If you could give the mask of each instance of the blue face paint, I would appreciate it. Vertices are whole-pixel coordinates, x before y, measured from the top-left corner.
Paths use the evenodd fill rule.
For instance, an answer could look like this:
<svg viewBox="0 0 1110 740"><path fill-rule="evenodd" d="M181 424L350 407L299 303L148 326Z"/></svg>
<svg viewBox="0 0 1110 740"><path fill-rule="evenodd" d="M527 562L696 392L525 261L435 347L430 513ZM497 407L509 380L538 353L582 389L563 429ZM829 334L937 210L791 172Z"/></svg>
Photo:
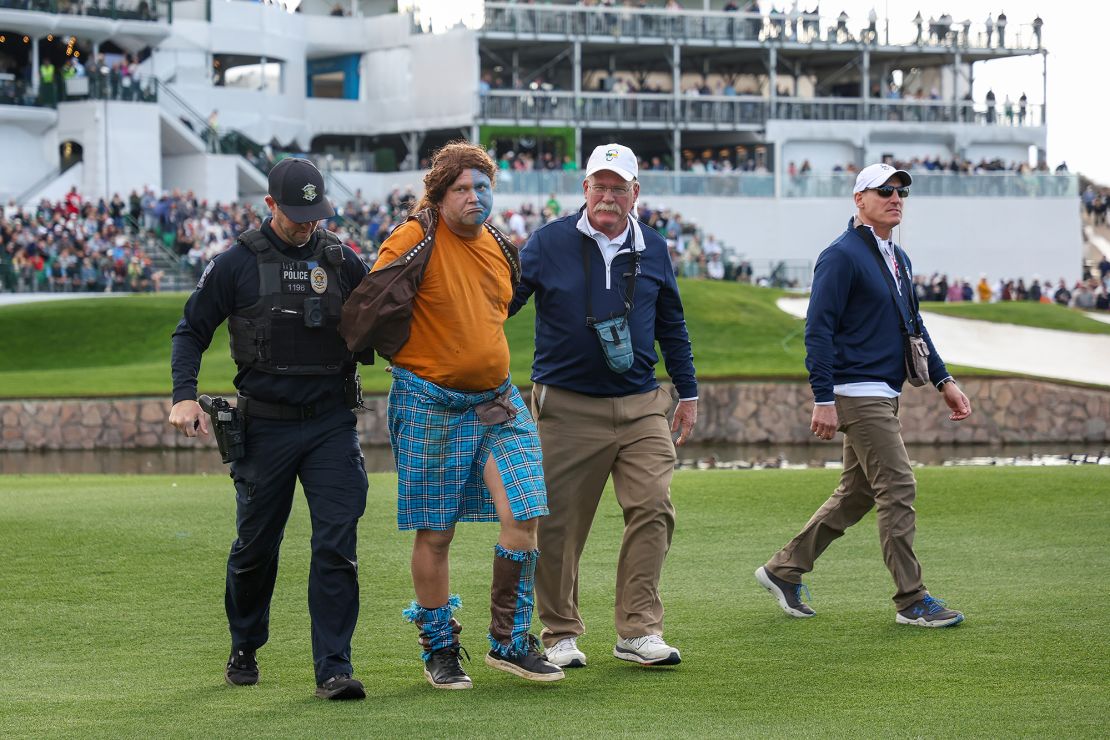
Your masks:
<svg viewBox="0 0 1110 740"><path fill-rule="evenodd" d="M482 209L480 219L475 223L484 223L489 217L492 212L493 204L493 199L492 184L490 178L483 172L477 169L471 170L473 185L477 198L479 207Z"/></svg>

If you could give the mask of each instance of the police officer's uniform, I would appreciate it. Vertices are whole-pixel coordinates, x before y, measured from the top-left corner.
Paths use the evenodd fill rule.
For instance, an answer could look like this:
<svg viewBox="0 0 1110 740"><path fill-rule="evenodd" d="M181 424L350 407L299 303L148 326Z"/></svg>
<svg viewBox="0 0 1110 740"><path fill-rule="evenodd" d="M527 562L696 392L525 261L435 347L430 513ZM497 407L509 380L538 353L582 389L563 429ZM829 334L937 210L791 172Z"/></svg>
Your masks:
<svg viewBox="0 0 1110 740"><path fill-rule="evenodd" d="M232 355L238 367L234 382L246 423L245 456L231 464L237 503L237 536L228 558L225 599L234 656L238 650L251 654L267 642L270 604L277 572L279 548L291 508L296 480L300 478L310 510L312 526L309 602L316 681L319 686L336 675L351 674L350 644L358 613L356 527L365 507L367 479L346 384L354 374L355 361L337 332L341 303L367 272L366 266L331 233L318 228L304 247L293 247L281 241L267 217L260 230L245 232L230 249L209 263L173 335L173 402L196 399L200 360L219 324L228 319ZM269 191L288 218L303 223L332 215L319 172L306 160L284 160L271 174Z"/></svg>

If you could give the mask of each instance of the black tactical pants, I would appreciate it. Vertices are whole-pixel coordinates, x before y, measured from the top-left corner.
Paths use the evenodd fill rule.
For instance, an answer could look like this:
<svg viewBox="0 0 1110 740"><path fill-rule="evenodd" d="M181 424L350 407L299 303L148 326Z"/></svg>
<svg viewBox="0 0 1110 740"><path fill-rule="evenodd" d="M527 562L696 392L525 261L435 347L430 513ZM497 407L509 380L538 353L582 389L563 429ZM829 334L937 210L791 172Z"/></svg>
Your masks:
<svg viewBox="0 0 1110 740"><path fill-rule="evenodd" d="M311 558L308 593L314 663L317 684L340 673L353 673L350 660L351 640L360 607L357 575L356 528L366 504L367 478L355 428L355 413L338 407L316 418L302 421L283 421L249 418L245 457L230 466L237 497L237 535L228 559L225 599L233 650L256 650L267 642L270 604L277 574L279 549L292 505L296 479L300 479L306 496L312 523Z"/></svg>

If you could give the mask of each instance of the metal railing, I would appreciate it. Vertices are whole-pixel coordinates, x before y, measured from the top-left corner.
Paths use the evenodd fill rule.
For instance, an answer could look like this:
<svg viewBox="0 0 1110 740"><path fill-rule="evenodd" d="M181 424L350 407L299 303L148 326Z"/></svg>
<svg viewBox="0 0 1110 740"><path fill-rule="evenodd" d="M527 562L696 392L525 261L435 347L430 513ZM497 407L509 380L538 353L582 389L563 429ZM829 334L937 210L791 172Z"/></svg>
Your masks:
<svg viewBox="0 0 1110 740"><path fill-rule="evenodd" d="M735 197L774 197L774 176L770 174L749 172L717 173L711 174L679 172L642 171L639 175L642 197L647 198L681 195ZM498 172L496 187L497 193L516 195L545 195L555 193L581 192L584 172L556 170L546 171L503 171Z"/></svg>
<svg viewBox="0 0 1110 740"><path fill-rule="evenodd" d="M985 125L1009 125L1013 126L1040 125L1042 110L1041 105L1027 105L1023 108L1017 104L989 106L966 101L956 103L949 101L906 99L870 99L865 102L858 98L805 98L785 97L776 99L769 117L780 120L865 121L892 121L916 123L971 123Z"/></svg>
<svg viewBox="0 0 1110 740"><path fill-rule="evenodd" d="M174 90L168 82L155 78L155 83L160 105L168 114L175 116L195 134L205 142L210 144L214 137L218 136L216 129L210 125L207 118L198 111L179 94Z"/></svg>
<svg viewBox="0 0 1110 740"><path fill-rule="evenodd" d="M0 0L0 8L92 17L100 17L113 20L159 21L165 18L172 22L172 0L94 0Z"/></svg>
<svg viewBox="0 0 1110 740"><path fill-rule="evenodd" d="M915 169L911 171L913 177L912 197L1078 197L1078 178L1073 174L1040 172L1022 173L1007 171L971 173L944 172ZM708 173L640 170L639 179L643 198L683 195L696 196L770 198L775 196L775 175L764 172L737 171ZM581 192L584 170L501 170L497 173L496 190L497 194L542 196ZM782 175L780 196L788 198L827 198L850 199L854 185L855 173ZM357 198L329 171L327 181L331 199L337 206ZM323 172L323 159L315 157Z"/></svg>
<svg viewBox="0 0 1110 740"><path fill-rule="evenodd" d="M779 97L773 100L758 96L727 96L675 95L668 93L613 93L517 90L498 90L486 91L479 96L479 118L489 121L559 125L601 124L645 128L681 125L695 127L760 127L769 120L909 122L1023 126L1040 126L1043 106L1015 104L988 106L978 103L906 99L818 98Z"/></svg>
<svg viewBox="0 0 1110 740"><path fill-rule="evenodd" d="M162 271L161 291L169 291L190 289L196 281L192 271L183 260L165 241L165 234L157 229L153 232L147 232L140 223L129 214L125 214L123 218L128 231L135 235L136 241L150 259L155 269Z"/></svg>
<svg viewBox="0 0 1110 740"><path fill-rule="evenodd" d="M48 172L16 196L13 200L16 204L21 205L26 204L31 197L37 192L58 178L65 170L61 167L57 167Z"/></svg>
<svg viewBox="0 0 1110 740"><path fill-rule="evenodd" d="M910 172L913 177L910 197L1078 197L1078 180L1074 174L1033 172L1028 173L1002 172L961 173L920 171L915 169ZM855 173L837 174L810 174L782 177L782 196L788 198L838 198L847 199L851 197L855 179Z"/></svg>
<svg viewBox="0 0 1110 740"><path fill-rule="evenodd" d="M583 123L633 124L637 126L671 126L676 121L675 100L673 96L664 94L640 94L618 95L603 93L580 93L549 91L512 91L496 90L480 97L479 116L490 119L544 122L563 125Z"/></svg>
<svg viewBox="0 0 1110 740"><path fill-rule="evenodd" d="M12 105L38 107L43 105L31 86L22 80L14 79L2 79L0 83L0 105Z"/></svg>
<svg viewBox="0 0 1110 740"><path fill-rule="evenodd" d="M770 42L786 44L877 45L978 49L992 48L1022 50L1041 48L1043 26L1035 26L1032 17L1020 23L1007 18L1004 32L1000 34L996 23L955 21L951 19L915 22L908 17L867 19L799 12L774 11L764 15L760 13L620 7L581 7L562 5L530 5L486 1L481 33L577 38L593 37L614 40L701 43Z"/></svg>
<svg viewBox="0 0 1110 740"><path fill-rule="evenodd" d="M0 105L16 105L33 107L54 108L67 101L101 100L133 102L157 102L157 86L155 81L120 76L115 70L88 68L84 77L59 77L51 84L41 83L37 90L25 81L14 79L0 79Z"/></svg>

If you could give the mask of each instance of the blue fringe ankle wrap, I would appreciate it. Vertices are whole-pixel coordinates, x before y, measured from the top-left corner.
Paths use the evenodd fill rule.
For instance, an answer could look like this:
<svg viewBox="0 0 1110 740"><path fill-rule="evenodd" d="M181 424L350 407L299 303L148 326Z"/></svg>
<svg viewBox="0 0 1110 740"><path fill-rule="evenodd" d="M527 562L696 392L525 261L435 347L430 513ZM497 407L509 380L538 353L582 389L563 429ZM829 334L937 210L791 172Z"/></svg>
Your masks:
<svg viewBox="0 0 1110 740"><path fill-rule="evenodd" d="M454 612L461 608L461 597L456 594L449 597L447 604L433 609L429 609L421 606L414 600L407 609L401 612L406 621L417 624L427 649L422 654L422 659L426 661L433 651L452 646L455 640L451 624L451 618Z"/></svg>

